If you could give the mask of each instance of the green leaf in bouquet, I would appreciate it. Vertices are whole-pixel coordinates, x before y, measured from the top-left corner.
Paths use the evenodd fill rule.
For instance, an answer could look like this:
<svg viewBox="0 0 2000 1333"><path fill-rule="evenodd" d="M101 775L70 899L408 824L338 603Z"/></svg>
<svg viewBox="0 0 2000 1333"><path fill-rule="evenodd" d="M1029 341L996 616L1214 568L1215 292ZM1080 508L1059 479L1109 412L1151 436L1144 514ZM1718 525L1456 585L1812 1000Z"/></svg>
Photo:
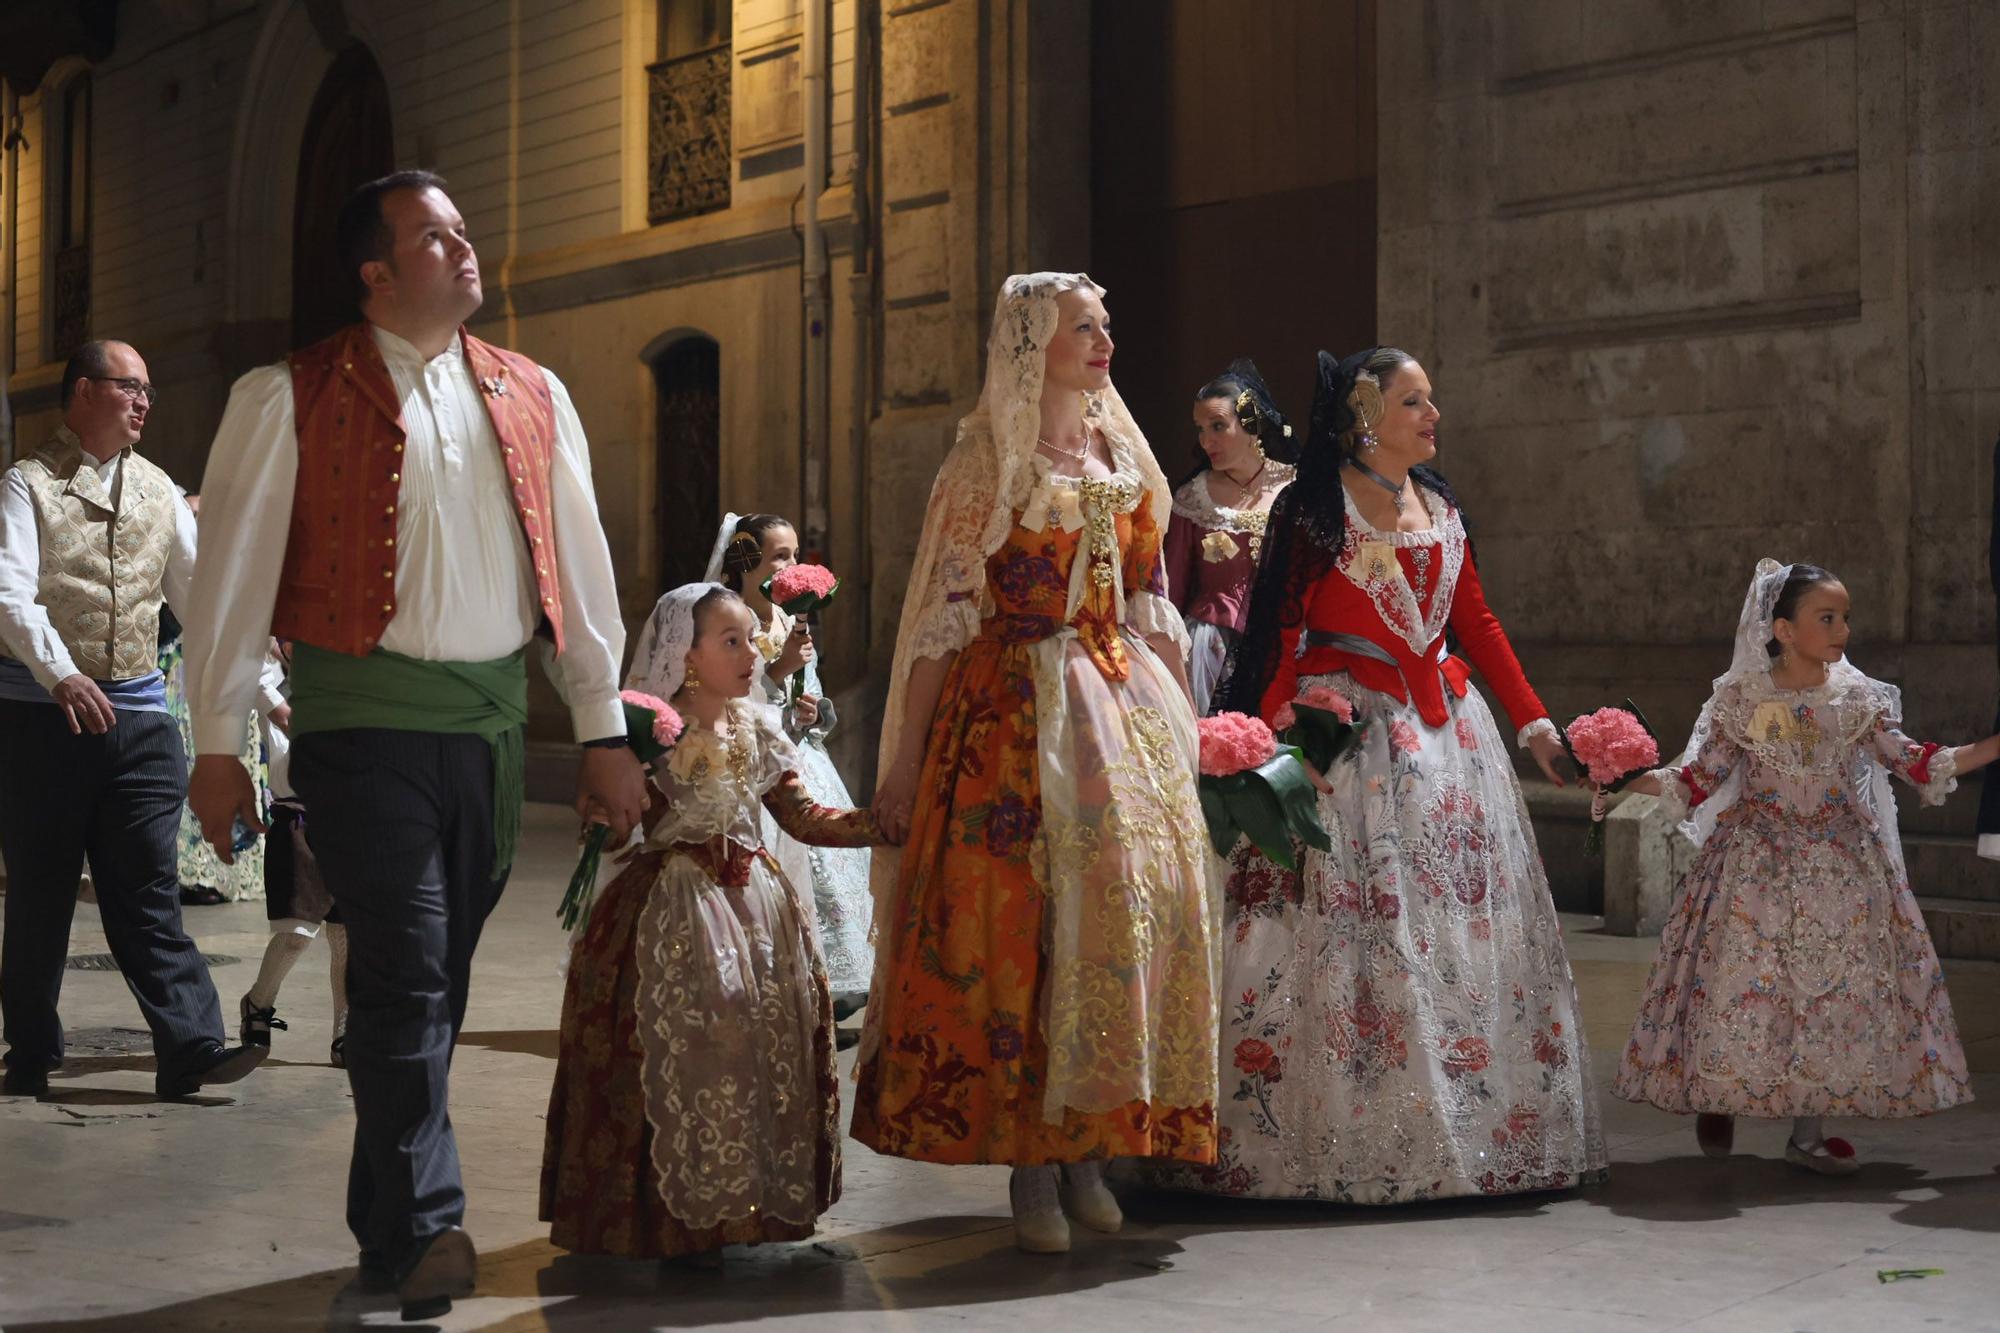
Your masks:
<svg viewBox="0 0 2000 1333"><path fill-rule="evenodd" d="M1323 775L1330 771L1333 764L1354 742L1361 728L1356 724L1342 721L1336 713L1295 702L1292 706L1296 719L1295 724L1279 736L1282 742L1301 751L1307 762Z"/></svg>
<svg viewBox="0 0 2000 1333"><path fill-rule="evenodd" d="M666 752L668 747L660 744L653 731L654 715L652 711L621 699L627 743L642 763L650 763Z"/></svg>
<svg viewBox="0 0 2000 1333"><path fill-rule="evenodd" d="M1218 856L1228 858L1242 832L1231 813L1228 799L1215 783L1219 780L1205 777L1197 783L1199 797L1212 845Z"/></svg>
<svg viewBox="0 0 2000 1333"><path fill-rule="evenodd" d="M1279 749L1273 758L1253 771L1271 793L1290 832L1308 845L1322 851L1331 850L1331 841L1318 816L1317 791L1303 765L1303 755L1297 747L1287 746Z"/></svg>
<svg viewBox="0 0 2000 1333"><path fill-rule="evenodd" d="M573 931L588 918L595 886L595 880L609 833L608 825L592 824L586 834L582 854L558 909L558 915L565 929Z"/></svg>
<svg viewBox="0 0 2000 1333"><path fill-rule="evenodd" d="M1291 833L1281 801L1261 769L1253 769L1221 780L1230 813L1234 821L1268 860L1287 870L1296 869L1296 858L1292 848Z"/></svg>

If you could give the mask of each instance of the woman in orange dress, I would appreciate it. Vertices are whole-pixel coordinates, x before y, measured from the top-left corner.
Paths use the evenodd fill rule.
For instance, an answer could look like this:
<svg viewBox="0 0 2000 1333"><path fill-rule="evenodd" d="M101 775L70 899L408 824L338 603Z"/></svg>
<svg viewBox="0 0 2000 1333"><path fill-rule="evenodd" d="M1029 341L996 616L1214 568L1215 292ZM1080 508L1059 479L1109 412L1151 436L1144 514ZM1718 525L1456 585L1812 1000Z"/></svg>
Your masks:
<svg viewBox="0 0 2000 1333"><path fill-rule="evenodd" d="M1166 480L1108 377L1112 345L1100 289L1082 274L1012 276L1002 289L988 350L987 384L935 483L901 621L884 730L875 814L902 854L876 856L878 952L852 1134L882 1153L942 1163L1010 1163L1017 1245L1035 1253L1068 1249L1068 1214L1094 1230L1116 1231L1122 1217L1101 1176L1104 1161L1119 1156L1213 1160L1216 1008L1210 892L1219 882L1196 792L1197 733L1185 677L1185 628L1166 594L1160 548L1172 501Z"/></svg>

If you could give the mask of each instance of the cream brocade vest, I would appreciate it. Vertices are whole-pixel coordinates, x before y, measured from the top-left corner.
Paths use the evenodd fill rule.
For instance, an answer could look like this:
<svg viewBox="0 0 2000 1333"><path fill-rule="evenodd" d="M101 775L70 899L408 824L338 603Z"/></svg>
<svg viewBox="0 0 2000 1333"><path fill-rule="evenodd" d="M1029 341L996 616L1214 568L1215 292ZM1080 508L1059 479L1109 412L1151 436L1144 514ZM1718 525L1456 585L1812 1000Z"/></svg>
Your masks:
<svg viewBox="0 0 2000 1333"><path fill-rule="evenodd" d="M18 463L36 510L40 547L38 598L80 672L96 680L130 680L159 670L157 637L164 575L176 532L176 487L164 471L128 448L115 501L73 434L63 427L46 445Z"/></svg>

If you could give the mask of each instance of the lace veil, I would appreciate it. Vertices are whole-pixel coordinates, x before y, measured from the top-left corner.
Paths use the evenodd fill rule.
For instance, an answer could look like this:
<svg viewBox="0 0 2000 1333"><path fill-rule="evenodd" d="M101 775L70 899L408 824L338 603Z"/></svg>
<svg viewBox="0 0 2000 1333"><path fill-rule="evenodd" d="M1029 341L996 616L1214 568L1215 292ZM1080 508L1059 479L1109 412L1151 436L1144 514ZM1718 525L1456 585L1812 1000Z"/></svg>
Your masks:
<svg viewBox="0 0 2000 1333"><path fill-rule="evenodd" d="M1718 728L1717 701L1744 685L1761 685L1767 680L1773 662L1767 647L1772 638L1776 604L1794 567L1767 557L1758 562L1747 592L1736 631L1729 671L1714 680L1710 699L1704 704L1686 748L1677 763L1681 768L1694 763L1712 741ZM1897 877L1906 878L1895 797L1886 768L1863 755L1849 760L1848 785L1876 829ZM1680 831L1698 846L1707 843L1723 813L1743 797L1745 763L1736 763L1723 783L1679 824ZM1844 657L1829 667L1828 682L1876 696L1891 724L1901 721L1901 696L1898 688L1869 678Z"/></svg>
<svg viewBox="0 0 2000 1333"><path fill-rule="evenodd" d="M685 679L687 654L695 640L695 608L703 598L723 585L713 582L684 584L661 596L640 633L626 686L669 701L680 689Z"/></svg>
<svg viewBox="0 0 2000 1333"><path fill-rule="evenodd" d="M1076 289L1102 296L1105 290L1083 273L1039 272L1009 276L1001 287L988 340L986 378L976 407L959 422L955 441L934 482L903 602L878 753L882 773L894 761L904 724L910 671L919 658L946 656L974 638L991 599L985 588L984 561L1005 542L1036 478L1032 462L1039 433L1046 350L1058 328L1058 296ZM1114 453L1132 457L1156 523L1163 532L1171 518L1172 489L1115 386L1085 394L1085 422L1104 434ZM893 917L900 851L879 847L874 854L871 886L875 902L875 932ZM890 951L878 947L878 988ZM874 1043L871 1023L864 1055Z"/></svg>
<svg viewBox="0 0 2000 1333"><path fill-rule="evenodd" d="M724 557L728 547L735 534L741 516L732 511L724 513L703 577L708 584L720 583L722 579Z"/></svg>

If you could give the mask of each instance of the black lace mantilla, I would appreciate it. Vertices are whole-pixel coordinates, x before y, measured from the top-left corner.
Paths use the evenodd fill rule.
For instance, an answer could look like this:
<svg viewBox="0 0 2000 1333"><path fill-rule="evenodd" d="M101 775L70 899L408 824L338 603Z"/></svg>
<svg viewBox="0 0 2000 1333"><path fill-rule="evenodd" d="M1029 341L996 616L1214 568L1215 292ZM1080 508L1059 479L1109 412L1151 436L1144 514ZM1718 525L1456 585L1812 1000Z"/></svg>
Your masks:
<svg viewBox="0 0 2000 1333"><path fill-rule="evenodd" d="M1307 440L1297 464L1297 476L1273 504L1252 591L1245 632L1232 649L1225 676L1212 711L1235 711L1255 715L1279 667L1283 630L1301 625L1310 593L1319 580L1333 570L1346 541L1346 505L1340 473L1348 458L1347 441L1356 419L1348 401L1360 369L1378 349L1372 347L1338 362L1321 351ZM1463 509L1445 478L1433 468L1418 465L1409 472L1418 485L1437 494L1464 519ZM1466 558L1472 559L1469 535Z"/></svg>

